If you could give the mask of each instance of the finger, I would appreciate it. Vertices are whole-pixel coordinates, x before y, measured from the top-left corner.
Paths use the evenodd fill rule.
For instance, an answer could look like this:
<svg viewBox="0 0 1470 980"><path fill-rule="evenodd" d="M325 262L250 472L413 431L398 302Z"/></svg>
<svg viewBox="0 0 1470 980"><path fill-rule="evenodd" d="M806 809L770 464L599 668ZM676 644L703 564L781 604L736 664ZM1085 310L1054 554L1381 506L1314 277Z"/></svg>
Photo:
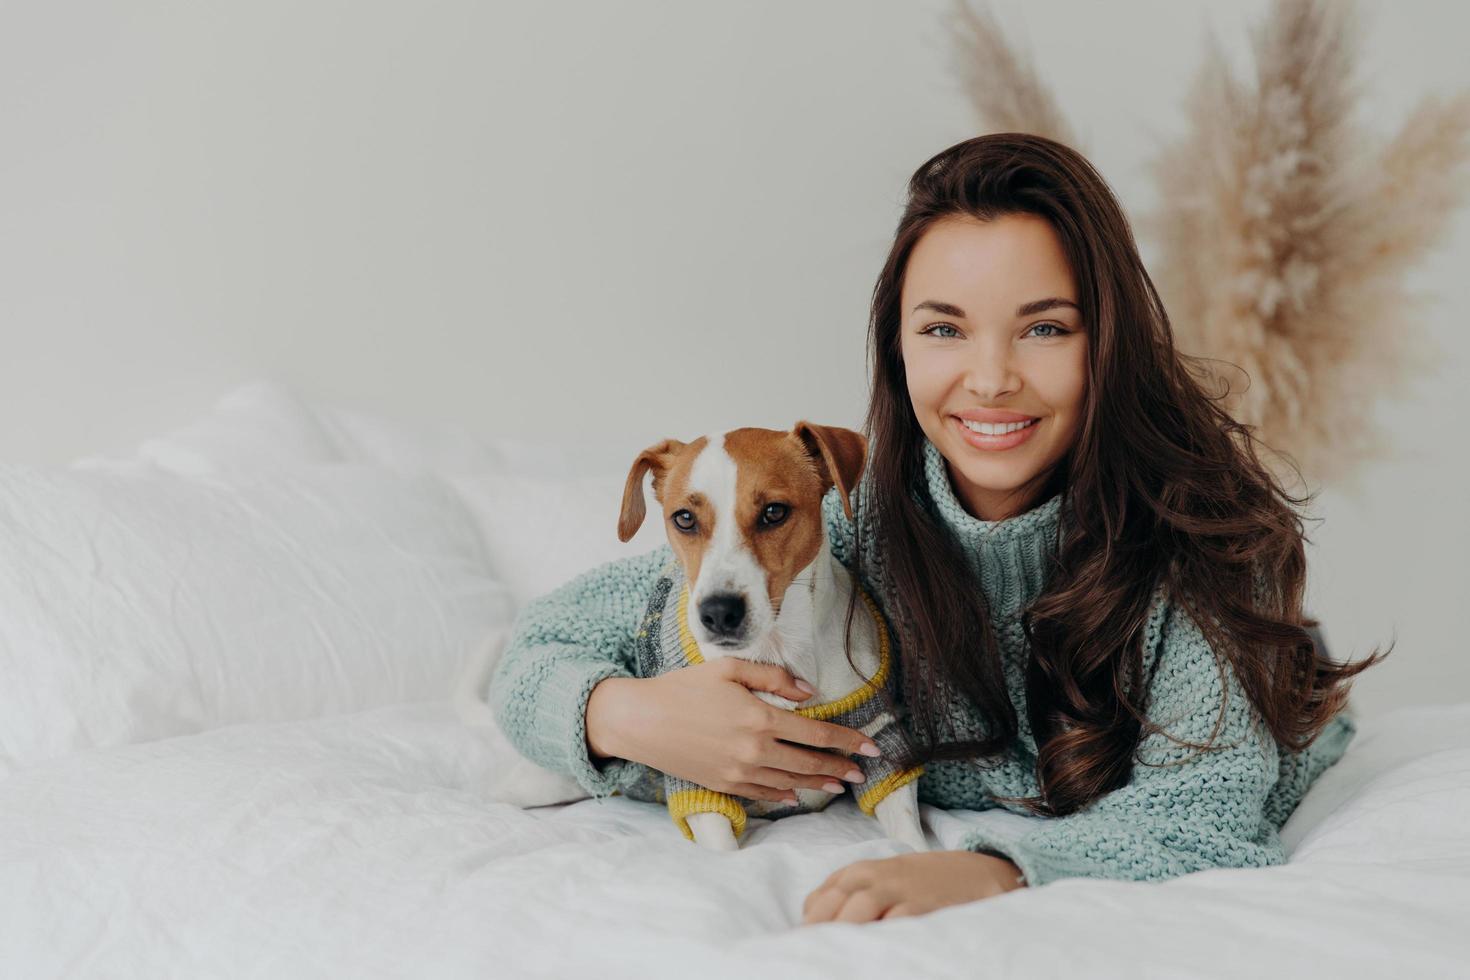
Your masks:
<svg viewBox="0 0 1470 980"><path fill-rule="evenodd" d="M922 914L922 910L916 904L907 902L899 902L891 907L880 916L880 919L887 919L913 916Z"/></svg>
<svg viewBox="0 0 1470 980"><path fill-rule="evenodd" d="M797 787L820 790L837 794L845 791L845 786L831 776L812 776L769 767L761 767L755 776L763 785L780 787L789 791Z"/></svg>
<svg viewBox="0 0 1470 980"><path fill-rule="evenodd" d="M774 664L759 663L735 657L721 658L730 663L728 676L752 690L767 691L797 702L810 698L811 694L797 687L793 675L784 668Z"/></svg>
<svg viewBox="0 0 1470 980"><path fill-rule="evenodd" d="M859 923L877 920L888 907L873 889L861 889L848 895L846 900L838 911L833 921Z"/></svg>
<svg viewBox="0 0 1470 980"><path fill-rule="evenodd" d="M800 777L816 777L814 782L803 781L800 785L818 787L827 778L861 782L861 767L849 758L828 752L822 752L777 741L766 755L763 764L772 768L785 771Z"/></svg>
<svg viewBox="0 0 1470 980"><path fill-rule="evenodd" d="M820 887L808 896L803 908L803 924L812 924L833 921L836 913L843 906L848 894L843 890L827 887Z"/></svg>
<svg viewBox="0 0 1470 980"><path fill-rule="evenodd" d="M806 746L833 749L844 755L866 755L861 750L863 745L871 745L876 750L877 746L865 735L851 728L799 715L792 711L776 710L775 737Z"/></svg>
<svg viewBox="0 0 1470 980"><path fill-rule="evenodd" d="M825 884L808 893L803 902L801 911L804 920L810 914L814 904L815 899L827 889Z"/></svg>
<svg viewBox="0 0 1470 980"><path fill-rule="evenodd" d="M777 802L795 803L799 802L792 790L746 782L735 784L728 792L750 799Z"/></svg>

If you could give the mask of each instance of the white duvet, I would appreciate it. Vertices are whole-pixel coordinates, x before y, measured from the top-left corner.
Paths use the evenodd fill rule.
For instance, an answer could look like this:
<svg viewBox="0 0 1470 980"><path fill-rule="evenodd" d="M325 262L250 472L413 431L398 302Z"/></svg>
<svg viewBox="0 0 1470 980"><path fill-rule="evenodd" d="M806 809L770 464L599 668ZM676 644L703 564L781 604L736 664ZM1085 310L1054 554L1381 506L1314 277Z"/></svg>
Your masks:
<svg viewBox="0 0 1470 980"><path fill-rule="evenodd" d="M1292 861L1270 869L1208 871L1158 884L1072 879L918 917L863 924L799 925L801 902L833 869L902 851L845 798L821 813L753 823L739 853L706 852L681 838L662 807L617 797L525 810L487 799L494 750L443 701L404 704L314 720L240 725L49 760L0 779L0 977L513 977L517 976L880 977L1466 976L1470 963L1470 705L1408 709L1365 720L1346 757L1321 778L1283 831ZM923 808L927 828L940 846L953 846L971 824L1020 816Z"/></svg>

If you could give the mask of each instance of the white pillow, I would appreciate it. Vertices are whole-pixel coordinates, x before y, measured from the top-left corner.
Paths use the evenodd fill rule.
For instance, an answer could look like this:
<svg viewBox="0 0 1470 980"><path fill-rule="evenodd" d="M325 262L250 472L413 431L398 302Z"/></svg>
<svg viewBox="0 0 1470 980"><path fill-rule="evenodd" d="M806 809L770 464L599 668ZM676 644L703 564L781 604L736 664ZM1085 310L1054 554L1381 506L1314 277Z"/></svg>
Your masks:
<svg viewBox="0 0 1470 980"><path fill-rule="evenodd" d="M317 405L314 412L322 425L331 432L345 457L352 460L407 471L432 471L441 475L452 473L502 471L506 465L500 453L484 440L453 423L420 423L394 419L360 411Z"/></svg>
<svg viewBox="0 0 1470 980"><path fill-rule="evenodd" d="M72 464L85 469L125 469L139 461L150 462L167 471L190 476L280 469L321 462L358 462L413 473L431 471L442 476L499 473L562 476L626 472L633 460L653 439L589 439L578 437L553 440L504 436L480 437L458 423L410 421L308 401L290 383L265 377L242 385L222 396L213 407L191 423L142 442L134 454L122 456L92 455Z"/></svg>
<svg viewBox="0 0 1470 980"><path fill-rule="evenodd" d="M514 474L488 474L450 478L449 482L476 521L487 548L491 571L508 586L518 605L549 592L587 570L617 558L650 552L668 541L661 510L646 486L647 517L635 536L626 544L618 539L617 528L627 471L586 476L545 476ZM636 453L627 460L630 469Z"/></svg>
<svg viewBox="0 0 1470 980"><path fill-rule="evenodd" d="M75 466L88 469L125 469L139 461L150 462L167 471L188 476L281 469L322 462L358 462L409 472L499 472L507 468L506 452L454 424L417 423L311 403L287 382L264 377L231 390L195 421L142 442L133 454L119 457L96 455L76 461ZM511 461L515 459L516 445L510 445ZM546 451L536 445L528 455Z"/></svg>
<svg viewBox="0 0 1470 980"><path fill-rule="evenodd" d="M231 472L252 473L316 463L349 461L350 457L311 407L288 384L268 379L248 383L226 394L204 415L188 425L144 441L132 457L89 456L75 462L77 469L127 469L139 461L151 463L166 471L187 476L206 476Z"/></svg>
<svg viewBox="0 0 1470 980"><path fill-rule="evenodd" d="M1470 702L1458 704L1410 706L1359 719L1359 729L1340 760L1320 775L1281 830L1281 839L1293 862L1342 861L1423 862L1426 867L1455 855L1470 859L1470 835L1463 816L1470 811Z"/></svg>
<svg viewBox="0 0 1470 980"><path fill-rule="evenodd" d="M330 406L318 406L315 411L324 426L330 430L347 458L402 469L425 469L449 477L504 473L544 477L601 475L617 470L625 475L640 451L656 440L591 440L581 437L539 439L505 436L477 437L460 424L411 422Z"/></svg>
<svg viewBox="0 0 1470 980"><path fill-rule="evenodd" d="M0 465L0 773L79 750L185 734L236 722L293 720L405 701L447 698L470 650L493 628L510 622L515 606L486 570L483 547L468 516L440 479L351 464L311 464L267 474L183 479L144 462L97 469L63 469Z"/></svg>

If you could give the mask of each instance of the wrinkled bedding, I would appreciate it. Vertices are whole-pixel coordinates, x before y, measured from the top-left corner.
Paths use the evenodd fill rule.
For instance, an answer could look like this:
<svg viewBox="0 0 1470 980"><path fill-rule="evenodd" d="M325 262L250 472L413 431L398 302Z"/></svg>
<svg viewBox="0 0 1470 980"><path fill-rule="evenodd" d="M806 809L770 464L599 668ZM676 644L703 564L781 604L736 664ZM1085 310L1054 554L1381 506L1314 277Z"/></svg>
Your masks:
<svg viewBox="0 0 1470 980"><path fill-rule="evenodd" d="M460 723L448 701L403 704L313 720L241 725L50 760L0 780L0 977L188 977L837 976L858 977L1037 976L1450 976L1470 969L1470 705L1414 708L1364 720L1347 756L1321 778L1283 831L1291 863L1266 869L1218 869L1156 884L1071 879L921 916L864 924L798 925L804 896L841 865L902 852L844 798L821 813L754 821L739 853L710 853L682 839L662 807L617 797L523 810L486 798L494 755L479 732ZM1029 817L924 808L925 822L937 846L954 846L971 825Z"/></svg>

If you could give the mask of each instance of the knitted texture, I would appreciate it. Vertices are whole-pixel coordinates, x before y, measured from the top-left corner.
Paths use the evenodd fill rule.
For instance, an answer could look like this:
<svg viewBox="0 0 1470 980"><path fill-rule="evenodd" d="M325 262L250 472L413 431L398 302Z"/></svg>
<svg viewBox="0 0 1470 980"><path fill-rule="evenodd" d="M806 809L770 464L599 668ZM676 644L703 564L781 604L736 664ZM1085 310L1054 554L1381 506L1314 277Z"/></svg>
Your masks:
<svg viewBox="0 0 1470 980"><path fill-rule="evenodd" d="M1307 749L1291 754L1277 746L1224 658L1218 658L1186 610L1167 601L1162 586L1155 591L1144 632L1145 677L1157 661L1149 702L1150 718L1177 740L1207 742L1224 706L1224 722L1213 749L1202 753L1155 733L1140 740L1130 782L1067 816L1033 819L1024 833L973 830L961 843L965 849L1001 854L1017 865L1033 887L1068 876L1157 881L1208 868L1267 866L1286 861L1278 831L1318 776L1342 756L1357 728L1349 714L1339 714ZM490 704L509 740L534 763L571 776L597 798L633 789L642 798L657 798L663 776L631 760L613 759L600 766L590 761L585 733L585 705L594 685L609 676L636 676L638 631L673 550L666 544L652 552L603 564L524 606L491 683ZM1056 496L1024 514L992 523L968 515L954 494L943 456L926 438L924 478L941 522L953 533L988 598L1009 694L1017 712L1018 734L999 762L928 762L918 780L919 801L943 808L1026 810L994 800L995 796L1037 796L1036 747L1026 711L1025 669L1029 653L1019 616L1041 592L1057 549L1062 497ZM883 606L884 563L874 548L874 520L865 478L853 496L872 579L858 584ZM855 530L835 489L823 500L823 516L833 555L852 569ZM979 737L987 729L972 702L946 690L944 709L957 738Z"/></svg>
<svg viewBox="0 0 1470 980"><path fill-rule="evenodd" d="M922 766L902 771L890 761L902 743L897 720L886 709L878 691L884 686L893 694L892 652L888 631L876 604L869 596L859 594L863 605L867 608L879 659L877 671L865 684L854 677L852 689L829 701L800 705L792 709L795 713L856 729L869 736L884 754L874 758L857 754L849 756L866 778L853 788L859 808L869 815L888 794L922 775ZM705 662L688 624L689 588L680 563L671 559L660 572L637 636L637 674L642 678ZM671 774L664 774L661 798L646 779L636 780L623 789L623 795L643 800L667 802L673 821L687 839L695 839L686 819L693 812L718 812L730 818L737 838L743 834L747 815L775 818L824 809L835 794L804 789L797 791L797 804L744 798L713 791Z"/></svg>

